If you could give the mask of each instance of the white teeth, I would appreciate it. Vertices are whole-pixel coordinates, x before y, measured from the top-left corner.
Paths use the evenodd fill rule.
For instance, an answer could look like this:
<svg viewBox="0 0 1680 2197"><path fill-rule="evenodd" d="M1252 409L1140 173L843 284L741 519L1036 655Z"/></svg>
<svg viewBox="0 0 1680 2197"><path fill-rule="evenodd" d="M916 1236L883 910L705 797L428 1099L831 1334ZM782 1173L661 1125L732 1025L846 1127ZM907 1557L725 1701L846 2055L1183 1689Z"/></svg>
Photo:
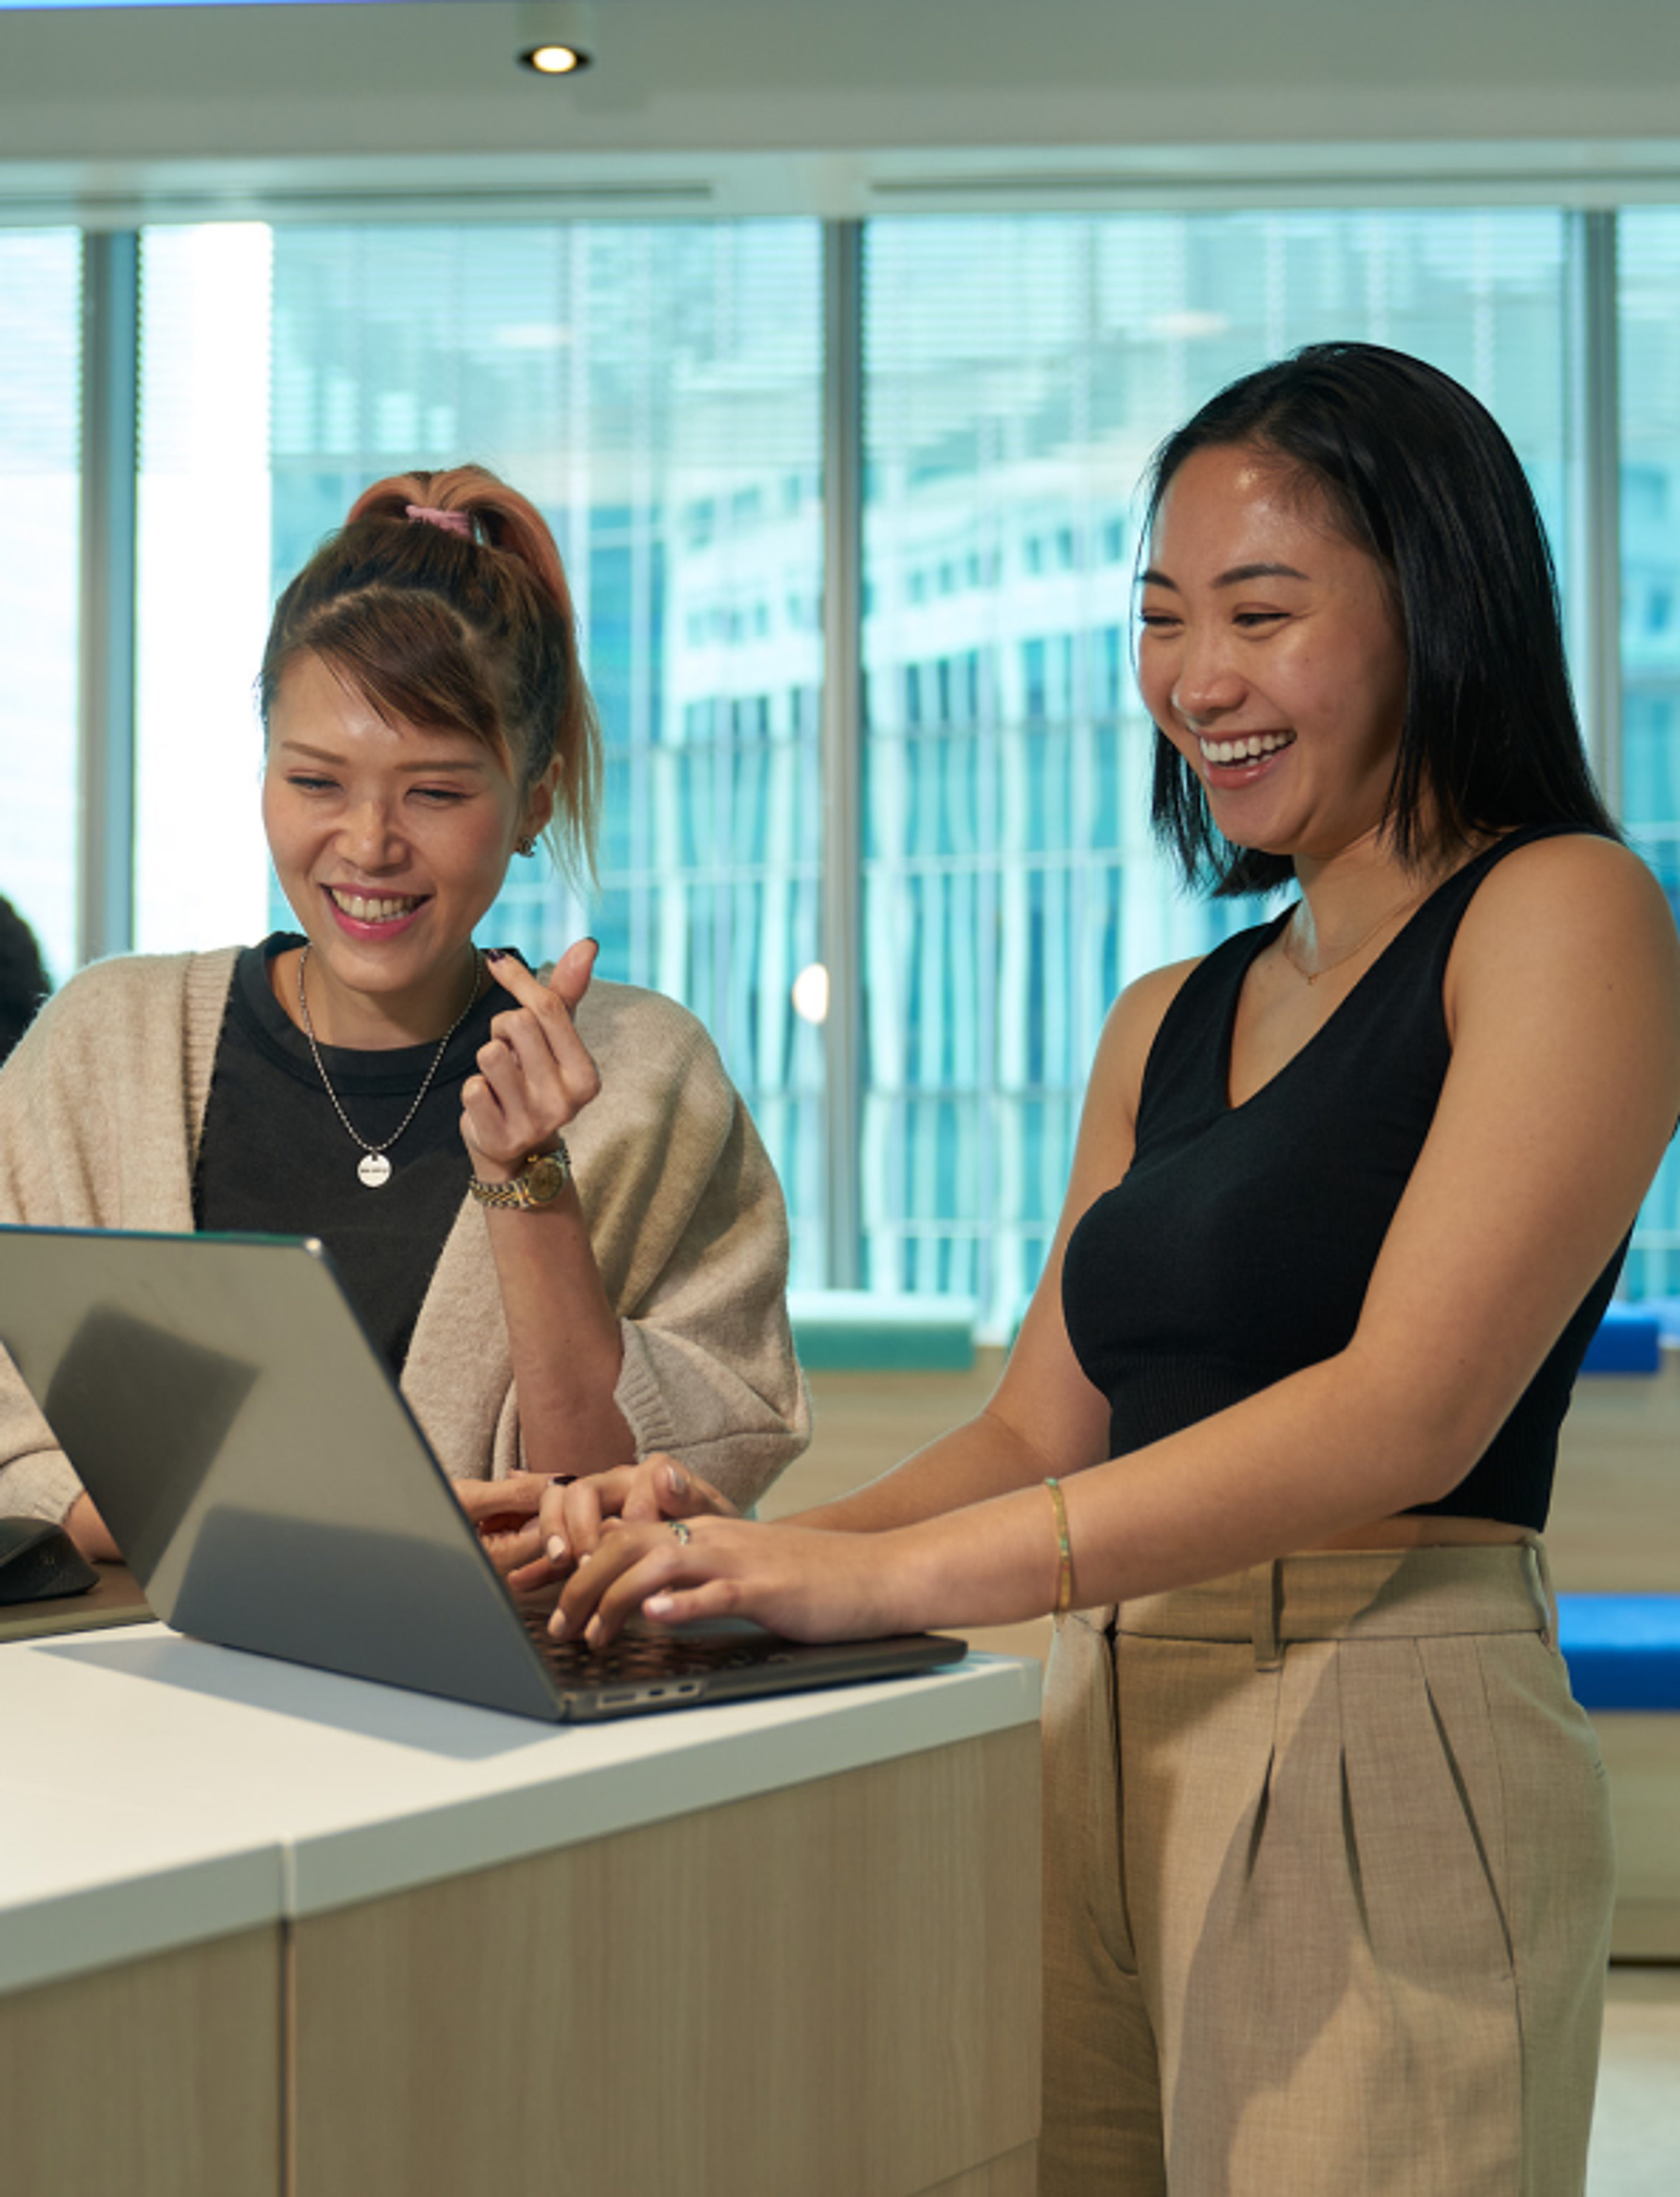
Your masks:
<svg viewBox="0 0 1680 2197"><path fill-rule="evenodd" d="M1255 758L1275 752L1292 743L1293 735L1289 733L1265 733L1219 741L1200 738L1198 743L1204 759L1213 764L1227 764Z"/></svg>
<svg viewBox="0 0 1680 2197"><path fill-rule="evenodd" d="M419 902L413 897L396 897L372 898L350 894L338 889L329 889L335 902L341 911L355 920L371 922L391 920L409 913Z"/></svg>

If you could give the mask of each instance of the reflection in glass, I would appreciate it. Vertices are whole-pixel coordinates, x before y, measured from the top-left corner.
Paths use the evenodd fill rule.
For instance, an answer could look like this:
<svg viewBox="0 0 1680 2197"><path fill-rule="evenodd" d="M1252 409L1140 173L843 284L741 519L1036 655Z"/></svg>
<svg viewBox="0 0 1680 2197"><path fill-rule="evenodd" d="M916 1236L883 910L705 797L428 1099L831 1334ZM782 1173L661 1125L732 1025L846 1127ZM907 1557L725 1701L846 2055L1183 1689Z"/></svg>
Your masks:
<svg viewBox="0 0 1680 2197"><path fill-rule="evenodd" d="M1655 870L1677 913L1680 913L1680 208L1640 208L1624 212L1618 223L1621 557L1622 816L1634 843ZM1680 1160L1671 1147L1642 1214L1622 1286L1636 1297L1680 1296Z"/></svg>
<svg viewBox="0 0 1680 2197"><path fill-rule="evenodd" d="M376 475L478 459L530 494L553 524L571 579L608 756L600 890L579 898L540 857L518 865L482 933L542 961L588 930L602 939L602 975L658 988L689 1004L711 1030L767 1140L789 1193L798 1282L821 1280L820 1032L794 1012L793 979L815 956L820 808L816 747L822 668L820 232L810 222L726 224L153 229L145 234L136 942L155 950L252 936L293 920L267 872L257 805L261 752L251 692L273 596Z"/></svg>
<svg viewBox="0 0 1680 2197"><path fill-rule="evenodd" d="M76 948L81 283L79 235L73 230L0 232L0 888L36 932L52 977L61 982L74 967Z"/></svg>
<svg viewBox="0 0 1680 2197"><path fill-rule="evenodd" d="M863 1182L866 1278L872 1286L975 1295L985 1330L1007 1334L1036 1278L1067 1178L1080 1096L1105 1012L1119 986L1149 966L1202 949L1254 911L1187 902L1150 841L1145 806L1153 733L1133 695L1129 583L1136 546L1133 490L1155 443L1225 380L1306 340L1343 336L1382 342L1428 357L1476 389L1514 436L1561 550L1565 451L1565 223L1555 212L954 217L878 222L867 230L866 509Z"/></svg>

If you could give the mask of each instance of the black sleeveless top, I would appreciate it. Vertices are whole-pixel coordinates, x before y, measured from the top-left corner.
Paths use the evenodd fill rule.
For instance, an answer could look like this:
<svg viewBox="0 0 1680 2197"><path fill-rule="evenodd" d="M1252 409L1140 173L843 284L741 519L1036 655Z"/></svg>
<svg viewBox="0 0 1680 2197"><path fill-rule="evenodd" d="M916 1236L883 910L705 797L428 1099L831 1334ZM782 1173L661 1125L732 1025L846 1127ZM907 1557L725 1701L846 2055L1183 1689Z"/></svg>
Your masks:
<svg viewBox="0 0 1680 2197"><path fill-rule="evenodd" d="M1306 1045L1243 1105L1229 1104L1229 1063L1238 995L1253 959L1280 933L1290 913L1227 939L1190 972L1163 1018L1144 1068L1133 1165L1078 1222L1066 1249L1063 1287L1066 1327L1081 1368L1109 1402L1111 1454L1121 1456L1192 1424L1345 1348L1356 1329L1370 1276L1433 1121L1451 1052L1441 996L1446 962L1464 911L1489 869L1515 848L1575 827L1539 825L1501 838L1445 881L1409 920ZM1547 1515L1560 1428L1580 1364L1621 1270L1625 1243L1576 1312L1486 1452L1451 1494L1416 1510L1484 1517L1539 1530Z"/></svg>

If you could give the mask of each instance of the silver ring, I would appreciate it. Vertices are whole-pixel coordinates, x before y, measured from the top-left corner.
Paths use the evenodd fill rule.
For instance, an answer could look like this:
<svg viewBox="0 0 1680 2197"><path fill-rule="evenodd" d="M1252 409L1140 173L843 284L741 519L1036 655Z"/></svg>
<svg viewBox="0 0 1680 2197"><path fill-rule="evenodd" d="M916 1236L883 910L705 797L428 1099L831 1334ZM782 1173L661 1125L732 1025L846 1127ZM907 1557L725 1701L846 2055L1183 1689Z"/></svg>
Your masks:
<svg viewBox="0 0 1680 2197"><path fill-rule="evenodd" d="M669 1529L679 1542L686 1546L690 1544L692 1537L689 1527L686 1522L680 1520L669 1522Z"/></svg>

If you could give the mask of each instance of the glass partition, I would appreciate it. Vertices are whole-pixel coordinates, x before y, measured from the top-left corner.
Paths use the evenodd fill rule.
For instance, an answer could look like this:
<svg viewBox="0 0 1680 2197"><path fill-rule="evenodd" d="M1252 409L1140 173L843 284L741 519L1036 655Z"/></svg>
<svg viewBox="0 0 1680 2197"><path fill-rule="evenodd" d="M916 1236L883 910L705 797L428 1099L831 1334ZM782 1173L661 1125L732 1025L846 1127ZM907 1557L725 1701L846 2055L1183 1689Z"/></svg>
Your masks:
<svg viewBox="0 0 1680 2197"><path fill-rule="evenodd" d="M536 959L594 930L605 976L658 986L689 1003L715 1032L788 1184L801 1283L824 1278L820 1034L792 1010L793 980L817 955L823 659L821 229L811 221L154 227L144 235L135 939L151 948L256 935L277 920L256 816L259 744L250 693L272 594L376 473L477 456L531 491L553 521L572 577L610 757L600 890L575 895L539 863L518 864L493 927ZM988 1334L1007 1334L1037 1273L1064 1182L1080 1093L1108 1003L1129 977L1252 916L1188 901L1149 838L1144 805L1153 733L1132 697L1130 603L1137 480L1156 440L1228 376L1309 338L1352 333L1423 353L1477 388L1515 437L1571 572L1570 217L1557 210L1305 211L1260 213L924 217L870 223L865 249L866 424L861 878L861 1232L867 1284L973 1295ZM60 977L75 959L80 241L69 230L1 234L0 620L9 674L0 703L0 882L35 923ZM1620 216L1623 795L1631 831L1680 905L1680 212L1657 207ZM1680 1295L1680 1173L1671 1162L1640 1226L1629 1290Z"/></svg>
<svg viewBox="0 0 1680 2197"><path fill-rule="evenodd" d="M1623 820L1680 915L1680 208L1642 208L1624 212L1618 223L1621 559L1620 656L1622 692L1621 788ZM1680 1297L1680 1161L1671 1148L1641 1217L1623 1286L1631 1296Z"/></svg>
<svg viewBox="0 0 1680 2197"><path fill-rule="evenodd" d="M35 932L52 977L61 982L76 965L77 928L80 441L81 240L73 230L0 231L0 888Z"/></svg>
<svg viewBox="0 0 1680 2197"><path fill-rule="evenodd" d="M145 234L137 942L159 948L256 935L291 920L267 874L255 797L261 756L251 691L273 597L368 482L386 472L481 461L531 496L553 524L571 579L608 756L599 890L573 890L542 855L518 865L484 932L542 961L588 930L601 938L600 976L656 987L687 1003L713 1032L782 1172L795 1224L797 1280L822 1279L820 1034L793 1012L792 980L815 956L820 811L817 745L822 657L820 229L810 223L252 228L229 225Z"/></svg>
<svg viewBox="0 0 1680 2197"><path fill-rule="evenodd" d="M144 951L187 950L256 939L269 927L267 860L259 812L262 751L253 691L271 604L269 463L270 231L261 224L221 224L148 229L142 239L141 281L140 471L136 488L136 554L135 943Z"/></svg>
<svg viewBox="0 0 1680 2197"><path fill-rule="evenodd" d="M1066 1179L1080 1092L1108 1003L1127 979L1254 916L1186 901L1148 835L1146 785L1154 736L1132 693L1130 606L1137 483L1158 440L1226 380L1307 340L1350 336L1420 353L1471 385L1502 419L1529 468L1564 565L1567 467L1566 223L1559 212L1525 211L894 218L867 229L864 887L863 1232L870 1284L975 1295L988 1332L1007 1334L1035 1280Z"/></svg>

